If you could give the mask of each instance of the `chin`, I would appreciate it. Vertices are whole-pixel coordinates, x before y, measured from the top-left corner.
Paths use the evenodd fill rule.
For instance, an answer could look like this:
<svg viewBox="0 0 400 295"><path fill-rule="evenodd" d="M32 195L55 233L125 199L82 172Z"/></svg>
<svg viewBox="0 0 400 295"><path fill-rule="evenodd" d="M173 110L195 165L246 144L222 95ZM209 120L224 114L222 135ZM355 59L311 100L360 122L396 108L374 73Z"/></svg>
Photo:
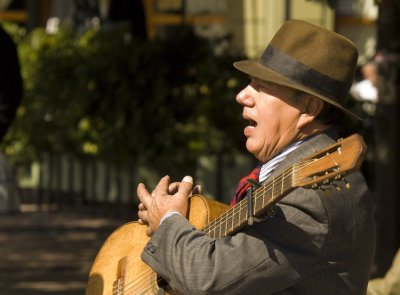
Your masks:
<svg viewBox="0 0 400 295"><path fill-rule="evenodd" d="M246 148L248 151L250 153L256 158L259 160L261 160L260 157L260 151L253 146L247 141L246 146Z"/></svg>

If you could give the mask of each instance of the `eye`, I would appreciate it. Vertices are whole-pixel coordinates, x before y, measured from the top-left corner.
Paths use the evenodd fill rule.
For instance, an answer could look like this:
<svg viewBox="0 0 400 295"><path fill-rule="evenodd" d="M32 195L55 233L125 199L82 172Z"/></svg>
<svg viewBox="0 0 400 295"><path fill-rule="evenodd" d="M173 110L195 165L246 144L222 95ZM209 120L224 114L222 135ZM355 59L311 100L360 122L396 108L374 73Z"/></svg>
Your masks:
<svg viewBox="0 0 400 295"><path fill-rule="evenodd" d="M270 88L263 85L260 85L259 87L259 91L262 91L270 95L275 96L276 96L276 95L275 91Z"/></svg>
<svg viewBox="0 0 400 295"><path fill-rule="evenodd" d="M249 85L254 89L257 91L261 90L260 89L260 87L259 83L257 83L255 79L252 79Z"/></svg>

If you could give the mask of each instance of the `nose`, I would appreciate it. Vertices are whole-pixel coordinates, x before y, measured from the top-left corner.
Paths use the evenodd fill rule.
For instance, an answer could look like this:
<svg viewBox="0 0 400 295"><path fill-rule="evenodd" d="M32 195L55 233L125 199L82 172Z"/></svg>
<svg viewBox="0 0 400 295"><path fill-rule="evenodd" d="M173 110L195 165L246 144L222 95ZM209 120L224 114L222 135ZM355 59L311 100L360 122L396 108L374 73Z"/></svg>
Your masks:
<svg viewBox="0 0 400 295"><path fill-rule="evenodd" d="M248 86L241 90L236 96L236 101L240 104L244 106L250 107L254 106L254 97L252 91L251 92L252 88L251 85L248 85Z"/></svg>

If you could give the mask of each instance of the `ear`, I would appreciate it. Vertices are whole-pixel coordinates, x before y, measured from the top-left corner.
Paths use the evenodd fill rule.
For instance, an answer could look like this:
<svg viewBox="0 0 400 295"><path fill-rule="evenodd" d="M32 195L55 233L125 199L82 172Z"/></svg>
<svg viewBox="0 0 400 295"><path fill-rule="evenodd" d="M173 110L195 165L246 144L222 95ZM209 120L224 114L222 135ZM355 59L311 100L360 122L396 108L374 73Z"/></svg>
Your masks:
<svg viewBox="0 0 400 295"><path fill-rule="evenodd" d="M302 97L301 104L302 109L299 120L297 123L297 127L299 130L303 128L314 121L318 114L321 112L324 105L324 101L321 99L311 95L306 94Z"/></svg>

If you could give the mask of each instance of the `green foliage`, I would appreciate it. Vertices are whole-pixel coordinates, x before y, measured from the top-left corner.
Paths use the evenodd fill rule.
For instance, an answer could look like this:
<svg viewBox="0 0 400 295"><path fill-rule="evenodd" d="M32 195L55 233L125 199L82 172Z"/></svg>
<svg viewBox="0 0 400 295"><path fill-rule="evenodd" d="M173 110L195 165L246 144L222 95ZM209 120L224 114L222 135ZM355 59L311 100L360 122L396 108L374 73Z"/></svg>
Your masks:
<svg viewBox="0 0 400 295"><path fill-rule="evenodd" d="M37 159L43 152L66 153L82 157L93 157L119 165L133 165L139 161L158 168L159 172L178 173L182 168L184 173L193 168L196 158L203 153L218 153L233 150L243 145L241 109L235 102L235 95L248 77L233 69L232 62L242 58L226 52L220 55L215 54L209 42L197 36L188 28L181 28L174 31L165 39L145 42L135 39L125 27L116 27L105 30L90 30L78 35L67 28L61 28L56 34L48 34L40 28L17 38L24 84L24 99L16 118L1 147L14 162L27 162Z"/></svg>

